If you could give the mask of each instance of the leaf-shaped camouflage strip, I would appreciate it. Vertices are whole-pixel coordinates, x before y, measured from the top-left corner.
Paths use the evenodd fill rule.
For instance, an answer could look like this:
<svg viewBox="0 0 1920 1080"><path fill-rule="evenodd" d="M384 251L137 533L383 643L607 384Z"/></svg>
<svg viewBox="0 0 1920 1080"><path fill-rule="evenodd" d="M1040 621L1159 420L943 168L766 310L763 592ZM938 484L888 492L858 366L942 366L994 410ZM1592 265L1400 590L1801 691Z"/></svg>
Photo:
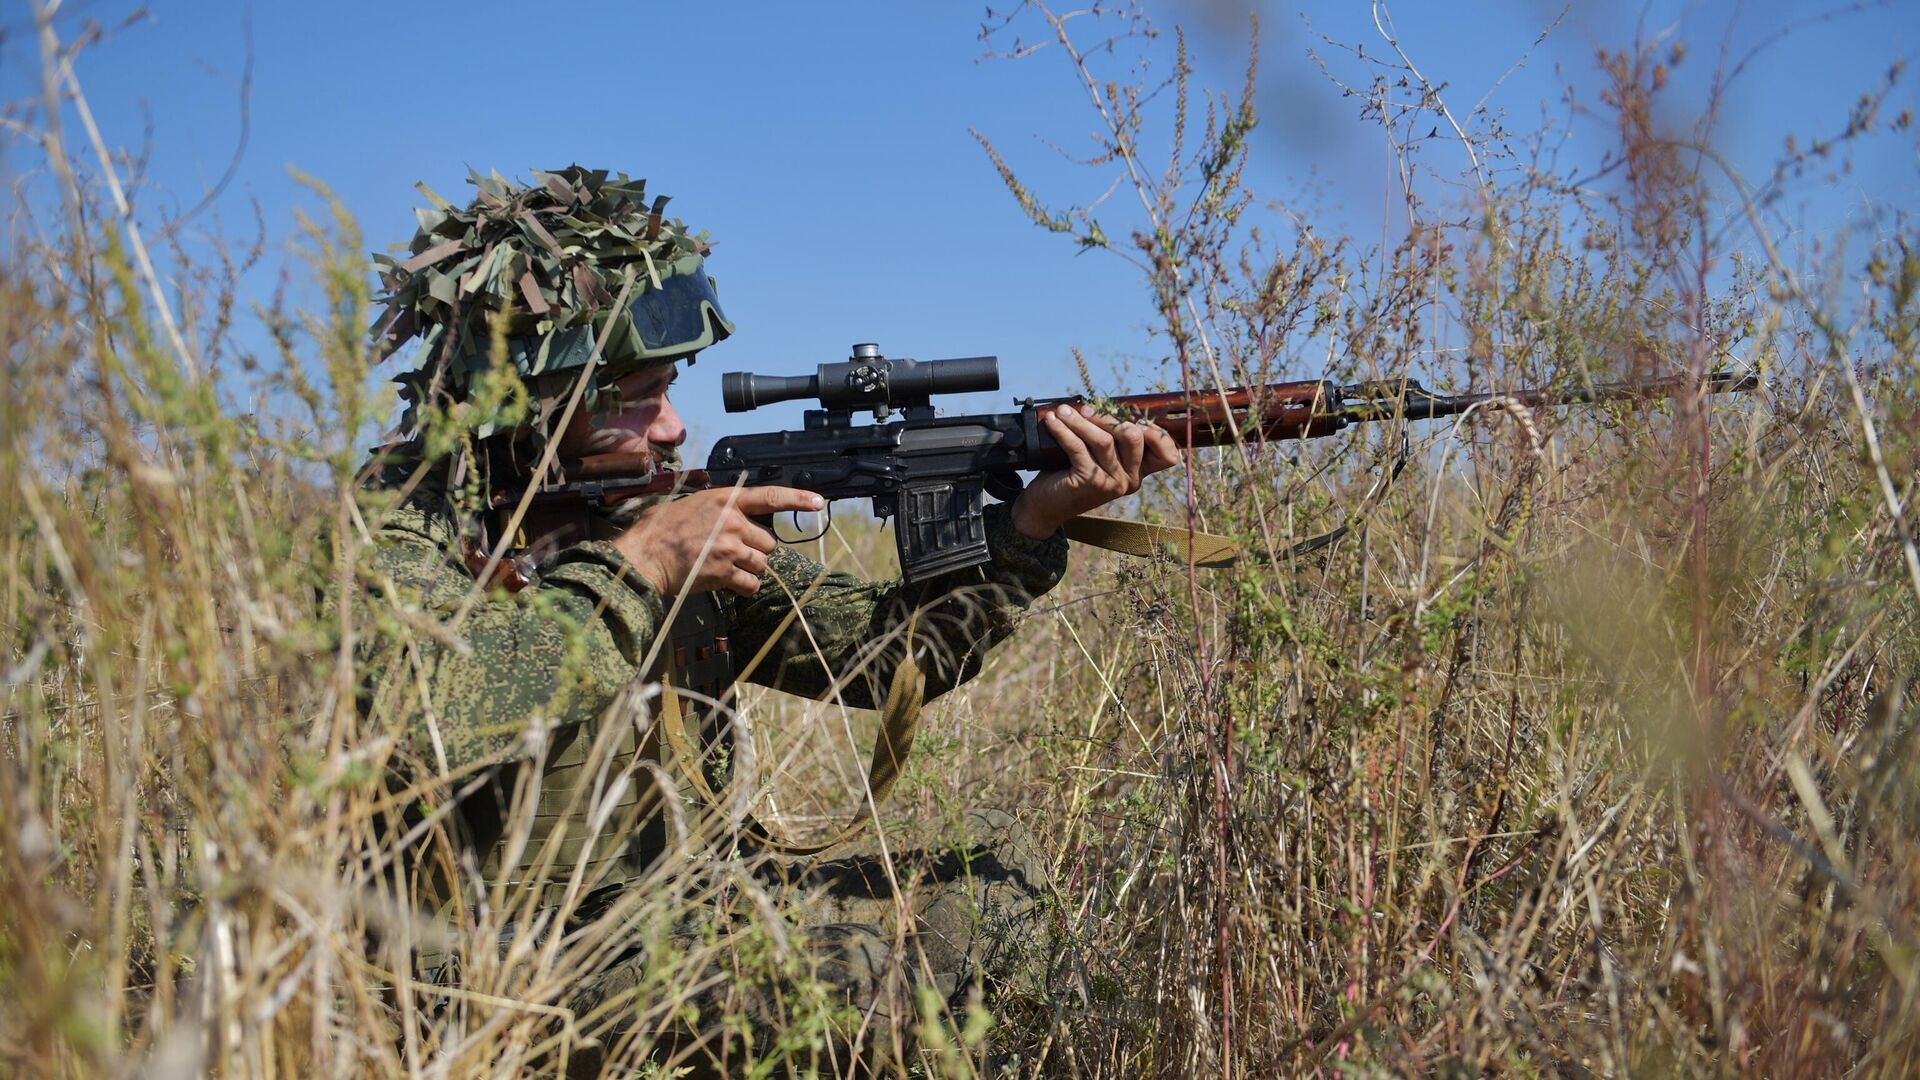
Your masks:
<svg viewBox="0 0 1920 1080"><path fill-rule="evenodd" d="M517 282L526 301L530 312L536 315L543 315L549 313L550 307L539 287L533 272L529 270L521 275Z"/></svg>
<svg viewBox="0 0 1920 1080"><path fill-rule="evenodd" d="M374 327L383 357L417 336L427 345L422 371L442 364L456 391L471 371L483 366L469 356L490 341L492 321L504 317L516 342L512 360L536 370L554 365L556 354L573 358L574 344L601 323L628 275L634 276L636 291L658 286L663 277L696 271L710 244L704 234L690 234L682 221L664 217L665 196L648 200L644 180L575 165L550 172L533 172L528 184L468 171L475 198L460 209L422 183L415 186L430 205L415 212L419 226L404 257L374 255L386 306ZM619 364L639 339L624 311L608 340L604 361Z"/></svg>
<svg viewBox="0 0 1920 1080"><path fill-rule="evenodd" d="M423 269L452 255L460 253L466 249L464 244L457 240L450 240L434 246L406 261L397 265L398 269L410 273Z"/></svg>

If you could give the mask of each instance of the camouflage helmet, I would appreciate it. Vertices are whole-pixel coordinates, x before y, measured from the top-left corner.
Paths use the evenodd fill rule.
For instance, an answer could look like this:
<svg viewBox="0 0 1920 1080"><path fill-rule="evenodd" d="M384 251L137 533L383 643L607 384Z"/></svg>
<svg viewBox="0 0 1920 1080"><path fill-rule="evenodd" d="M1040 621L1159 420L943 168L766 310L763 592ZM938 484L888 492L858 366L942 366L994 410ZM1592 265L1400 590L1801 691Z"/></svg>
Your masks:
<svg viewBox="0 0 1920 1080"><path fill-rule="evenodd" d="M477 374L491 367L502 345L506 362L524 379L576 371L588 363L599 334L608 331L600 359L602 379L684 358L732 333L704 267L710 241L663 214L667 196L646 200L644 181L576 165L550 172L534 171L529 184L469 172L477 196L461 210L422 184L415 185L432 206L415 211L420 225L405 257L375 254L373 260L384 287L385 310L373 329L382 358L417 336L422 340L421 367L398 378L414 401L425 400L430 385L446 398L461 400ZM629 300L621 311L612 310L624 289Z"/></svg>

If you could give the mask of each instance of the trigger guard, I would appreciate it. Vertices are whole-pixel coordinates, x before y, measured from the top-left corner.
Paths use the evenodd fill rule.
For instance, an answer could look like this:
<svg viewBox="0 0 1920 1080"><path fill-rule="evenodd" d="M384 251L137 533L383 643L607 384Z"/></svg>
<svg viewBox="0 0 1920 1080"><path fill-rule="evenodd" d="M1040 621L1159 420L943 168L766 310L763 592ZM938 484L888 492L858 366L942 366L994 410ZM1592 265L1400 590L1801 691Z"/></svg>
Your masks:
<svg viewBox="0 0 1920 1080"><path fill-rule="evenodd" d="M1012 503L1024 491L1026 483L1017 471L1006 470L988 474L985 478L983 486L987 494L1002 502Z"/></svg>
<svg viewBox="0 0 1920 1080"><path fill-rule="evenodd" d="M789 545L815 542L820 539L831 525L831 502L827 502L820 511L812 511L820 517L819 529L811 535L805 534L799 523L799 511L787 511L793 537L783 536L777 528L769 530L780 543Z"/></svg>

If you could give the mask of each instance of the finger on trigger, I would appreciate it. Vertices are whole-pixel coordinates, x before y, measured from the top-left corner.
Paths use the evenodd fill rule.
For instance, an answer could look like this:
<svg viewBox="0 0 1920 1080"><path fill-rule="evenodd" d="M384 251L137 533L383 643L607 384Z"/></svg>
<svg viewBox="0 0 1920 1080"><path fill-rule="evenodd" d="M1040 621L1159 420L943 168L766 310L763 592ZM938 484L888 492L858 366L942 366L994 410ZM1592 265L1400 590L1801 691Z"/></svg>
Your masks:
<svg viewBox="0 0 1920 1080"><path fill-rule="evenodd" d="M816 493L795 488L772 486L746 488L741 492L737 505L740 509L751 516L763 516L785 511L817 511L824 508L825 503L822 497Z"/></svg>

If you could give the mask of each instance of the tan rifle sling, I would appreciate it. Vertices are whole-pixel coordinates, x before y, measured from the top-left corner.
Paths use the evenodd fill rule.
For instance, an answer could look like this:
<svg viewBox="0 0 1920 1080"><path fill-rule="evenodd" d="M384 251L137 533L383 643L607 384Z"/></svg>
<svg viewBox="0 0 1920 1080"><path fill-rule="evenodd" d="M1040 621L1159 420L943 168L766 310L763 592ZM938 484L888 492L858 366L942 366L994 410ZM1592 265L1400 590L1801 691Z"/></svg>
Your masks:
<svg viewBox="0 0 1920 1080"><path fill-rule="evenodd" d="M1233 565L1238 560L1238 552L1231 540L1217 535L1177 527L1154 525L1123 519L1082 514L1065 522L1063 531L1067 538L1079 543L1136 556L1148 557L1165 554L1180 562L1208 568L1221 568Z"/></svg>
<svg viewBox="0 0 1920 1080"><path fill-rule="evenodd" d="M750 814L742 822L742 830L760 846L782 854L800 856L816 854L854 838L871 823L900 774L915 738L925 696L925 676L913 658L913 620L906 631L906 651L894 672L880 712L880 726L871 752L864 806L827 840L805 844L779 836ZM725 820L728 813L723 799L710 785L685 722L686 711L673 689L674 673L670 664L665 676L658 719L662 747L676 760L678 774L685 777L717 820ZM804 603L803 596L745 670L756 667Z"/></svg>

